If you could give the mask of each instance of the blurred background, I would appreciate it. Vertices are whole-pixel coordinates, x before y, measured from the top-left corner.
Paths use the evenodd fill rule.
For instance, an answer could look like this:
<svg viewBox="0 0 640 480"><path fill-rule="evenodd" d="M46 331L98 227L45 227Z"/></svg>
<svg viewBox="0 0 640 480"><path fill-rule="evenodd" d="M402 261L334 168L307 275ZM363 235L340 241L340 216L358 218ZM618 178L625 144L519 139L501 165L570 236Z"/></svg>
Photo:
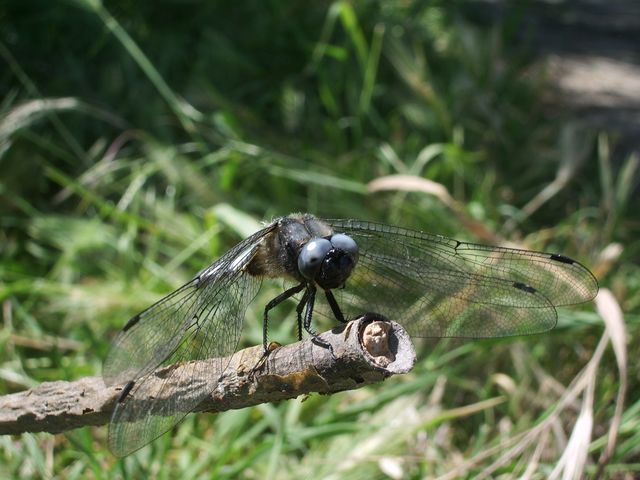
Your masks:
<svg viewBox="0 0 640 480"><path fill-rule="evenodd" d="M638 158L640 147L640 12L634 1L358 1L246 1L242 2L69 0L60 2L6 0L0 6L0 302L0 395L24 390L44 382L99 375L111 339L132 315L182 284L265 221L297 211L386 222L473 241L564 253L591 267L608 296L602 301L559 311L558 328L543 336L466 342L417 342L418 363L411 373L377 386L327 397L316 396L216 415L191 415L173 431L123 461L113 458L106 446L106 427L74 430L63 435L33 434L0 437L0 478L504 478L564 478L601 471L610 478L632 478L640 472L640 375L637 361L627 364L624 326L616 307L624 311L628 339L638 339L640 294L640 234ZM261 343L261 306L282 286L266 283L247 314L241 346ZM295 340L294 302L275 311L269 335L282 343Z"/></svg>

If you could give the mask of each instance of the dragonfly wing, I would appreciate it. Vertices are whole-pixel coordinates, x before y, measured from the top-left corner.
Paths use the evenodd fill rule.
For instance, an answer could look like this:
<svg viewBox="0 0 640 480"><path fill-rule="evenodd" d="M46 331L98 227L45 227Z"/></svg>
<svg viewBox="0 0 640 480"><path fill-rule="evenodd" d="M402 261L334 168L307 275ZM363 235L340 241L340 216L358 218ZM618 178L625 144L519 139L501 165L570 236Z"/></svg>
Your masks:
<svg viewBox="0 0 640 480"><path fill-rule="evenodd" d="M272 228L268 227L240 243L185 285L131 319L113 342L103 367L103 377L107 385L123 384L127 381L126 393L116 404L109 430L109 445L114 454L123 456L140 448L171 428L213 391L220 377L228 365L229 357L237 348L246 309L255 296L260 286L260 280L244 271L258 249L259 242ZM175 385L188 385L188 395L168 395ZM173 365L177 368L165 368L158 374L159 368ZM206 377L207 382L193 382ZM194 360L212 359L205 363Z"/></svg>
<svg viewBox="0 0 640 480"><path fill-rule="evenodd" d="M591 273L579 263L560 255L467 243L440 236L380 224L350 220L327 220L337 233L345 233L355 240L360 250L360 259L344 290L336 292L341 307L350 315L368 311L377 311L397 319L412 335L426 337L460 337L481 338L539 333L554 327L557 319L555 306L583 302L593 298L597 292L597 283Z"/></svg>
<svg viewBox="0 0 640 480"><path fill-rule="evenodd" d="M228 365L231 354L236 350L247 305L252 301L259 287L260 280L245 273L238 273L235 278L228 278L209 287L194 309L191 323L182 336L182 340L161 366L172 366L158 372L154 371L135 381L133 387L123 400L118 401L112 417L109 432L109 446L115 455L124 456L140 448L167 431L210 395ZM171 392L178 386L185 394L177 396Z"/></svg>

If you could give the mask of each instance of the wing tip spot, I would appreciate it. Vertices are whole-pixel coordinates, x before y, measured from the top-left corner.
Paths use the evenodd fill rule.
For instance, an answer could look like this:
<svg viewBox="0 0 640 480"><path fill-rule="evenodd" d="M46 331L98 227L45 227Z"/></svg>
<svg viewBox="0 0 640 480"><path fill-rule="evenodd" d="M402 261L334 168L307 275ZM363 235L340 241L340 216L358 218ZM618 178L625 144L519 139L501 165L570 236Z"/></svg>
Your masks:
<svg viewBox="0 0 640 480"><path fill-rule="evenodd" d="M119 396L117 400L117 403L122 403L126 398L127 397L134 386L136 382L134 380L130 380L125 386Z"/></svg>
<svg viewBox="0 0 640 480"><path fill-rule="evenodd" d="M527 284L519 282L513 282L513 287L526 292L529 293L533 294L537 293L537 289Z"/></svg>
<svg viewBox="0 0 640 480"><path fill-rule="evenodd" d="M562 263L572 265L576 262L574 260L566 256L559 254L551 254L549 258L552 260Z"/></svg>
<svg viewBox="0 0 640 480"><path fill-rule="evenodd" d="M125 325L122 330L124 332L128 331L131 328L140 320L140 315L138 314L131 318Z"/></svg>

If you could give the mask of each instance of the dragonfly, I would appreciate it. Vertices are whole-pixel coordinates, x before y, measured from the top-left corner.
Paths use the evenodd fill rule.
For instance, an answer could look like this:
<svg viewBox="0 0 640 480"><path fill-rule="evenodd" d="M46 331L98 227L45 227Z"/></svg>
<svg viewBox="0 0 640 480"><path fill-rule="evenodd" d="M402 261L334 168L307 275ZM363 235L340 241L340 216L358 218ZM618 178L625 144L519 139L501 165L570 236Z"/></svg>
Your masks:
<svg viewBox="0 0 640 480"><path fill-rule="evenodd" d="M296 297L298 337L302 339L303 331L318 341L312 322L314 312L323 313L343 322L365 312L380 312L395 319L414 337L489 338L535 334L551 330L557 323L556 307L582 303L595 298L599 285L592 273L580 263L564 255L462 242L451 238L384 224L357 220L319 219L313 215L300 213L278 218L239 243L185 284L130 319L113 341L103 366L103 378L107 386L124 385L113 411L108 434L109 449L117 456L125 456L141 448L169 430L214 391L238 346L247 307L254 299L264 278L285 278L292 284L264 306L263 319L263 345L266 356L269 312L289 298ZM189 385L190 378L204 378L210 381L196 383L181 397L163 400L163 390L176 383ZM180 369L165 368L163 382L149 380L157 369L182 364Z"/></svg>

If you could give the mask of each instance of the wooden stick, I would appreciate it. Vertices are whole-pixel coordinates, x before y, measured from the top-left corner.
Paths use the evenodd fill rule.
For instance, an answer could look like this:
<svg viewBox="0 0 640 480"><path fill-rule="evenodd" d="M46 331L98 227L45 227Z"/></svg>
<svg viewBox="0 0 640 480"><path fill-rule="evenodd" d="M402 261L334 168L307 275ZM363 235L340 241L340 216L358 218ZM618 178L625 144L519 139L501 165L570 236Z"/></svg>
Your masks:
<svg viewBox="0 0 640 480"><path fill-rule="evenodd" d="M319 335L321 342L310 339L273 349L268 357L263 358L262 346L251 347L235 353L230 360L229 365L209 396L192 411L222 412L226 410L242 408L262 403L284 400L311 393L331 394L379 382L393 374L409 372L415 362L415 353L408 334L400 325L377 314L366 314L359 318ZM108 423L116 402L125 385L106 387L101 377L86 377L72 382L61 381L47 382L29 390L0 397L0 434L18 434L26 432L42 432L57 433L88 425L102 425ZM167 397L182 396L188 392L190 385L176 384L169 387ZM185 368L182 364L156 370L146 381L160 381L167 368ZM210 382L210 378L193 378L192 382ZM140 401L157 401L160 399L141 399ZM203 373L207 368L198 368Z"/></svg>

